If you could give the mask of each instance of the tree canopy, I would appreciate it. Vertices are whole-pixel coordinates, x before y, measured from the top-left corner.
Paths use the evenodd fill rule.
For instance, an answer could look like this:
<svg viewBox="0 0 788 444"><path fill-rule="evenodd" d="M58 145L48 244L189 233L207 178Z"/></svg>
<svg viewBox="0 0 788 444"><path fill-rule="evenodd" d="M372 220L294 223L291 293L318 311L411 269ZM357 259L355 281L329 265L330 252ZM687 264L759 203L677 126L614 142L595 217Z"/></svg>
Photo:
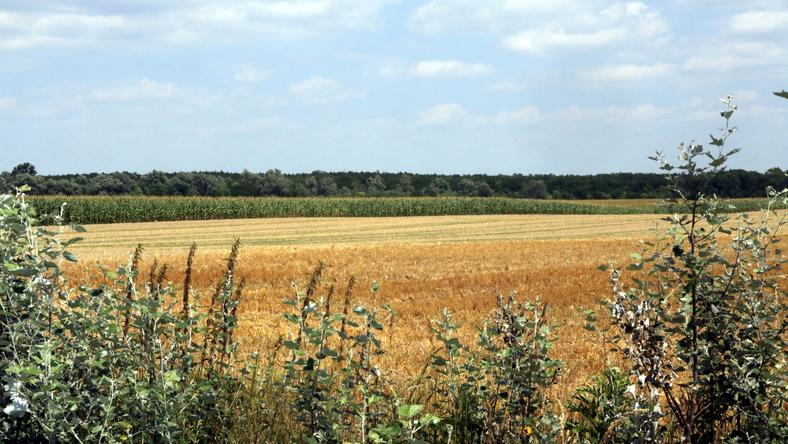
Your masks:
<svg viewBox="0 0 788 444"><path fill-rule="evenodd" d="M221 172L164 172L155 170L145 174L125 172L49 175L38 175L35 166L29 163L21 163L8 172L0 173L0 187L7 189L16 186L29 185L34 195L132 195L203 196L494 196L553 199L656 198L664 195L665 175L653 173L613 173L590 175L519 174L503 175L487 175L479 174L457 175L369 172L337 172L315 171L308 173L286 174L276 168L263 172L244 171L239 173ZM762 197L767 186L782 189L788 187L788 177L781 167L773 167L764 172L737 170L725 171L712 178L710 189L720 197Z"/></svg>

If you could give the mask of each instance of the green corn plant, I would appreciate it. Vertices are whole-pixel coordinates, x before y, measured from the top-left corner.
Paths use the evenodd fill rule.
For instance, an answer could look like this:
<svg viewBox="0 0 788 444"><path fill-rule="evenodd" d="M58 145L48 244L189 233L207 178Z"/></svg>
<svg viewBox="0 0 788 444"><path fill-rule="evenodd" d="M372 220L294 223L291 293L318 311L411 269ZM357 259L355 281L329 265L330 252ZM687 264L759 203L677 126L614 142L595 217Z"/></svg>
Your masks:
<svg viewBox="0 0 788 444"><path fill-rule="evenodd" d="M67 202L63 215L65 222L86 224L100 223L136 222L281 217L390 217L405 216L499 214L618 214L651 213L664 214L664 207L656 206L628 207L611 205L597 205L558 201L505 198L445 197L357 198L253 198L231 197L214 198L194 197L114 196L35 196L30 199L32 205L42 214L51 214L59 211L62 203ZM761 202L746 200L731 200L741 209L756 208Z"/></svg>

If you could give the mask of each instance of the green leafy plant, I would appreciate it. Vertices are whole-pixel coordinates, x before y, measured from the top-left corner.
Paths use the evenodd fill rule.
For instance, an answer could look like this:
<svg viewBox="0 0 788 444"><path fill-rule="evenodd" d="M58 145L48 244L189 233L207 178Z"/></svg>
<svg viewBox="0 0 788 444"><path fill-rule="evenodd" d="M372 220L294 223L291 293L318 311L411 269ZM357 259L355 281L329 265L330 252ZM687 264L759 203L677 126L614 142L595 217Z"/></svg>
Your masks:
<svg viewBox="0 0 788 444"><path fill-rule="evenodd" d="M374 443L394 443L425 444L429 442L419 438L421 432L437 425L441 422L441 418L432 413L422 413L424 406L416 404L402 404L397 409L398 420L394 423L390 425L376 427L370 433L370 441Z"/></svg>
<svg viewBox="0 0 788 444"><path fill-rule="evenodd" d="M683 442L785 442L788 438L786 407L785 333L786 293L781 286L785 279L783 268L785 261L778 245L778 231L785 223L785 215L771 210L777 203L785 203L787 191L768 190L768 203L759 221L745 213L733 219L723 213L723 204L714 196L707 196L704 189L714 175L723 170L728 159L740 150L728 148L728 139L737 129L729 124L737 108L729 96L722 114L725 124L718 136L711 136L710 149L695 143L679 145L678 165L670 164L660 152L655 158L668 175L673 195L669 202L675 214L664 219L670 226L665 235L654 242L646 242L643 252L632 255L635 261L627 267L632 277L625 282L622 269L613 269L611 276L613 296L609 303L615 342L631 365L630 373L636 382L631 389L640 406L658 402L667 407L663 416L658 404L639 418L648 442L664 440L666 423L675 423Z"/></svg>
<svg viewBox="0 0 788 444"><path fill-rule="evenodd" d="M294 327L294 333L282 343L290 352L284 364L282 384L292 400L304 439L308 442L416 442L423 431L439 421L438 417L429 413L419 414L421 407L406 408L391 386L377 360L385 353L381 336L386 324L392 324L395 313L390 307L370 308L361 305L351 306L352 291L355 280L351 278L348 282L341 311L332 312L334 287L330 286L325 294L319 296L319 286L325 266L320 262L311 275L305 291L297 291L294 297L284 302L296 311L284 315ZM374 300L379 289L379 284L374 284L370 290Z"/></svg>
<svg viewBox="0 0 788 444"><path fill-rule="evenodd" d="M639 400L635 391L636 386L630 383L629 375L616 368L609 368L593 377L591 383L576 390L567 404L567 409L573 414L566 424L566 428L579 443L625 443L640 442L642 437L648 436L648 431L639 427L643 413L653 412L656 405L652 402L648 402L644 405L636 404Z"/></svg>
<svg viewBox="0 0 788 444"><path fill-rule="evenodd" d="M548 388L556 382L562 363L548 356L554 339L546 319L546 306L538 302L518 302L513 294L507 297L499 296L495 309L479 332L477 348L464 346L454 334L458 326L453 321L449 312L445 311L442 319L434 324L434 332L441 345L432 355L431 362L434 399L437 410L448 414L444 420L452 442L488 442L505 443L528 442L551 442L558 439L562 425L552 408L552 404L546 393Z"/></svg>
<svg viewBox="0 0 788 444"><path fill-rule="evenodd" d="M80 239L62 241L63 227L54 232L39 225L21 190L17 194L0 196L0 376L4 389L1 401L5 412L0 418L0 440L7 442L112 442L125 440L147 442L199 441L222 435L216 431L230 414L225 407L239 388L238 371L244 368L233 361L235 314L242 287L235 284L234 264L238 249L236 243L214 300L222 307L206 317L190 302L188 285L182 302L165 281L166 271L153 266L146 284L141 284L139 262L143 252L139 246L131 256L128 264L113 271L102 269L107 284L97 287L71 287L61 272L61 262L77 260L67 249ZM196 360L206 349L195 344L194 337L202 337L209 348L208 360ZM192 274L190 260L186 276Z"/></svg>

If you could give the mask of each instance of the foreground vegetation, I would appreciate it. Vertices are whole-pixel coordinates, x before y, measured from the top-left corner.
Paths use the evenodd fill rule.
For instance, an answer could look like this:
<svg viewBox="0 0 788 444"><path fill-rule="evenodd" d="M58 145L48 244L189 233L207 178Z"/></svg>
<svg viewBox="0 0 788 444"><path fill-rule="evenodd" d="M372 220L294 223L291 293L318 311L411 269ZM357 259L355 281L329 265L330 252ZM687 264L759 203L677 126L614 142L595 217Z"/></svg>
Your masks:
<svg viewBox="0 0 788 444"><path fill-rule="evenodd" d="M82 224L255 218L308 217L380 217L464 215L523 214L668 214L674 210L671 206L651 201L640 201L634 205L613 200L606 203L574 201L533 200L506 198L467 198L455 197L433 198L263 198L228 198L121 196L95 197L35 196L29 199L32 206L41 214L61 214L65 222ZM765 199L737 199L728 201L719 211L728 212L739 212L756 210L764 205Z"/></svg>
<svg viewBox="0 0 788 444"><path fill-rule="evenodd" d="M667 218L671 225L666 235L634 255L626 270L611 267L612 295L602 316L586 311L589 329L602 332L601 340L619 350L622 370L610 367L572 395L564 408L548 395L564 365L551 354L556 340L546 307L538 299L523 303L513 296L498 296L495 309L477 329L475 344L460 340L452 313L446 311L430 324L436 345L418 375L404 380L394 379L383 365L385 334L395 328L396 308L378 301L379 285L370 287L372 304L353 304L354 278L340 285L321 285L325 268L319 263L303 288L287 299L284 317L291 327L270 348L241 363L235 335L246 282L236 274L237 242L212 293L200 301L192 290L195 247L189 253L181 289L167 283L164 266L140 270L141 247L117 271L104 269L102 285L73 287L65 280L60 263L76 259L68 250L74 242L40 227L22 196L4 196L0 202L0 297L0 338L4 415L0 421L0 436L4 441L273 442L465 442L469 443L566 442L786 442L786 394L784 261L777 247L776 234L785 221L769 208L788 194L770 190L763 220L728 220L715 199L707 199L692 177L716 172L735 151L724 149L729 131L713 138L714 152L694 144L680 146L681 174L670 178L683 210ZM675 168L658 156L665 172ZM717 242L720 235L730 235L730 242ZM723 115L727 121L735 109L733 105ZM709 166L699 165L704 156L710 158Z"/></svg>
<svg viewBox="0 0 788 444"><path fill-rule="evenodd" d="M358 289L370 288L376 280L382 285L374 297L366 291L355 291L352 305L370 305L383 300L397 310L396 326L382 337L385 350L381 365L399 381L418 375L431 352L434 338L427 324L447 308L460 326L455 334L464 343L475 344L475 329L496 306L497 290L537 296L549 307L549 319L560 327L561 340L553 344L552 357L566 363L557 383L550 390L550 396L563 401L578 387L606 365L606 351L595 334L584 329L578 306L590 307L608 294L607 276L596 269L606 259L625 262L639 239L652 236L656 215L594 216L538 215L530 216L456 216L404 218L319 218L176 222L98 225L89 226L86 233L66 234L85 238L71 247L78 263L66 263L62 270L70 281L102 285L93 265L99 262L112 269L125 265L139 238L147 240L140 268L147 271L154 261L169 265L167 279L178 284L184 281L182 265L193 240L200 246L195 257L198 267L192 275L192 288L209 293L223 272L221 264L236 236L241 237L242 245L236 272L246 279L243 302L238 309L239 324L236 333L241 354L269 349L289 326L281 316L282 298L293 293L293 281L305 286L308 273L320 259L327 265L321 280L326 287L342 288L352 275Z"/></svg>

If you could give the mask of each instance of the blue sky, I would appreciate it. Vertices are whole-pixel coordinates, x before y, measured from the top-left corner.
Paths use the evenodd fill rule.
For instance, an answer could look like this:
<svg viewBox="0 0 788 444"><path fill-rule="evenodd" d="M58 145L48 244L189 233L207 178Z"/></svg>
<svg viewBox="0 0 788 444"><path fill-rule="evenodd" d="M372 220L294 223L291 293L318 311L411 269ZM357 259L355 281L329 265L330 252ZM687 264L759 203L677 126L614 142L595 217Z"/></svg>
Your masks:
<svg viewBox="0 0 788 444"><path fill-rule="evenodd" d="M719 126L720 97L733 94L742 108L733 122L740 128L731 142L744 149L731 166L759 170L788 164L788 103L770 92L788 88L788 0L676 0L633 2L590 0L299 0L244 1L212 0L149 1L0 0L0 147L5 171L21 161L32 161L42 173L105 171L265 170L276 167L288 172L364 170L458 173L586 173L656 170L646 157L658 149L670 152L680 141L702 141Z"/></svg>

